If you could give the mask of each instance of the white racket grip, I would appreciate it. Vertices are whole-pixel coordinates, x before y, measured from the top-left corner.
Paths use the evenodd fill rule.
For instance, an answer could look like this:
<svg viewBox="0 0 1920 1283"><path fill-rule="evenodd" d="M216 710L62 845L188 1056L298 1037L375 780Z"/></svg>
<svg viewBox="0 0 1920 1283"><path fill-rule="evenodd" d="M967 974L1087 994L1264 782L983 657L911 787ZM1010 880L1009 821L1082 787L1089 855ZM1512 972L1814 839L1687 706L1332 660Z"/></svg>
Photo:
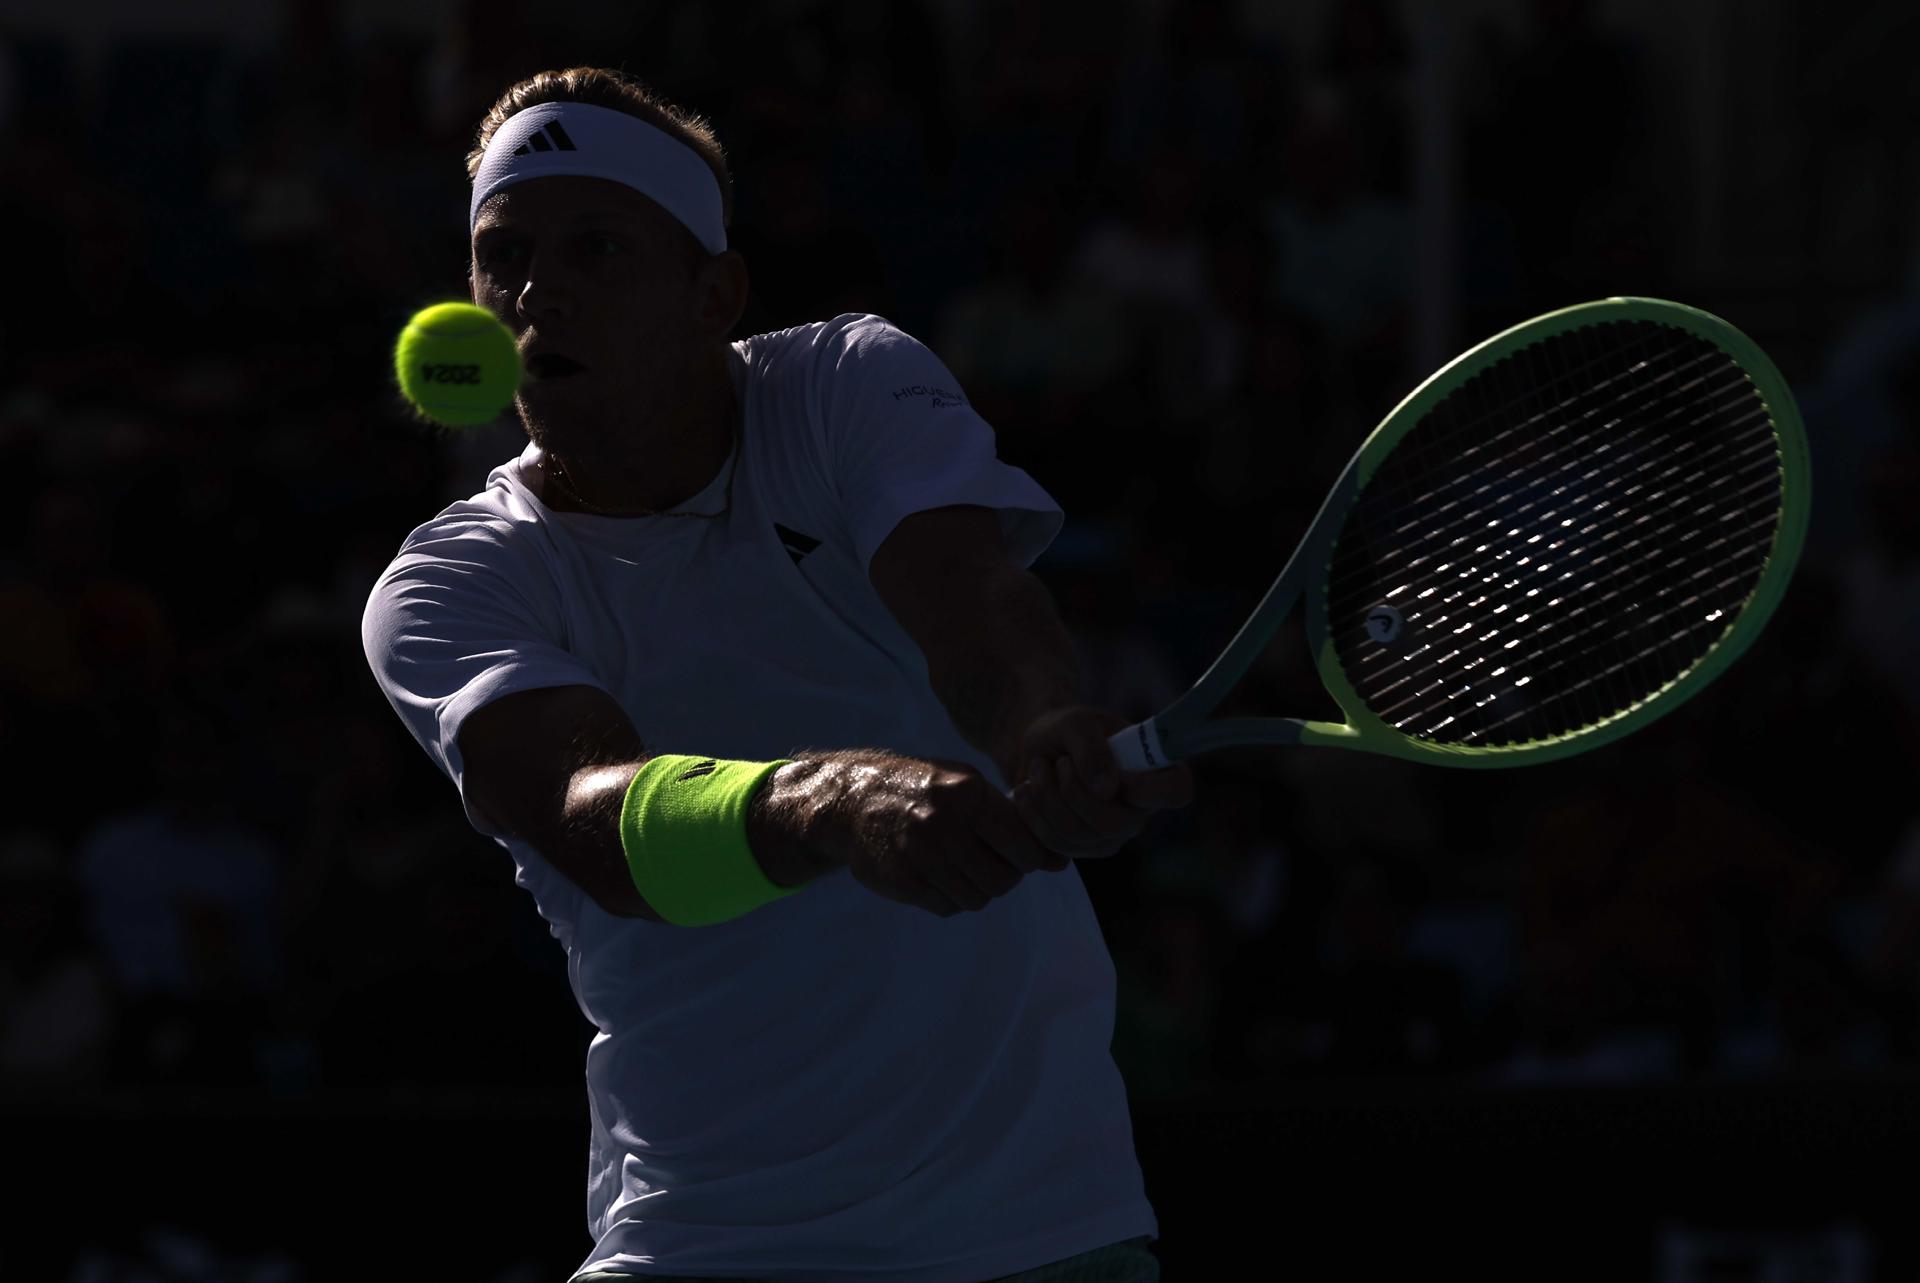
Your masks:
<svg viewBox="0 0 1920 1283"><path fill-rule="evenodd" d="M1108 743L1115 755L1121 770L1134 772L1160 769L1170 764L1161 743L1155 719L1150 718L1117 732L1109 738Z"/></svg>

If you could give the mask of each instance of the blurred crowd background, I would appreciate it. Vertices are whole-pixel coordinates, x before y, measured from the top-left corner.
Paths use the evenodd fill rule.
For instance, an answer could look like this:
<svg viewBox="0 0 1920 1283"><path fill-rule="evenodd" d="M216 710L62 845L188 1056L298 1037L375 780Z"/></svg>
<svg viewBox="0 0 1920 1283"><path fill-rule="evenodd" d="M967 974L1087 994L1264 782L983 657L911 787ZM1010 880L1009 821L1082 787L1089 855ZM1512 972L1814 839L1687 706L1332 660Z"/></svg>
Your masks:
<svg viewBox="0 0 1920 1283"><path fill-rule="evenodd" d="M238 1088L291 1102L363 1088L578 1093L587 1028L572 1005L559 946L375 689L359 649L360 608L402 538L524 443L512 421L453 437L421 431L391 388L390 343L414 308L464 291L467 148L482 112L512 80L548 66L623 66L711 118L729 151L754 300L743 334L859 311L882 314L935 348L1019 463L1064 503L1068 528L1039 565L1081 644L1095 702L1143 716L1192 679L1249 610L1360 438L1445 355L1539 311L1616 293L1668 296L1720 313L1769 349L1797 390L1815 448L1815 518L1805 562L1769 633L1709 692L1641 736L1577 761L1488 776L1327 753L1227 754L1199 766L1199 802L1108 863L1082 865L1121 976L1115 1051L1138 1103L1278 1099L1305 1083L1660 1084L1902 1077L1920 1069L1920 560L1920 290L1913 82L1897 58L1920 31L1901 6L1483 0L1477 4L804 0L748 5L285 2L276 8L192 4L163 24L133 5L82 24L33 3L0 24L0 238L10 299L0 351L0 449L21 489L0 520L0 722L10 802L0 820L0 1095L17 1114L40 1101ZM1239 706L1294 713L1326 704L1293 635L1254 674Z"/></svg>

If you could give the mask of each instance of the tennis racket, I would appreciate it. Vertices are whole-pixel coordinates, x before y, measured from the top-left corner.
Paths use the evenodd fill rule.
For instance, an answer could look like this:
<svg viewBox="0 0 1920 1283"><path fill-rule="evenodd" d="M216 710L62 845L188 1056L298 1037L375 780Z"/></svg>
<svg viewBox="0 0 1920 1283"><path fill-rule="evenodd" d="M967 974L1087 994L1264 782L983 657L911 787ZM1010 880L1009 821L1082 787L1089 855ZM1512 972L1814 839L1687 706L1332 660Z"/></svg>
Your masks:
<svg viewBox="0 0 1920 1283"><path fill-rule="evenodd" d="M1676 708L1723 672L1763 627L1787 585L1803 541L1810 497L1806 438L1788 386L1764 352L1729 323L1692 307L1648 298L1610 298L1538 316L1486 340L1430 376L1385 418L1348 463L1284 569L1226 649L1191 689L1155 716L1110 738L1122 769L1147 770L1218 748L1273 745L1349 748L1458 767L1510 767L1567 757L1618 739ZM1207 720L1299 603L1316 668L1346 722L1260 717Z"/></svg>

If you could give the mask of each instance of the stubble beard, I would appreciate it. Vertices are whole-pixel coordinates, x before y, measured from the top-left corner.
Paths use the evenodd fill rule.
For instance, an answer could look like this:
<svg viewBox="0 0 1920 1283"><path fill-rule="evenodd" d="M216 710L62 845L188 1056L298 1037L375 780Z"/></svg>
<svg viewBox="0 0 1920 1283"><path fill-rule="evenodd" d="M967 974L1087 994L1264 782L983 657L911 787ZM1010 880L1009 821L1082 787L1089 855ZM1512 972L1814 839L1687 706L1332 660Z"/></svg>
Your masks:
<svg viewBox="0 0 1920 1283"><path fill-rule="evenodd" d="M604 455L606 445L613 435L615 425L608 421L601 406L532 408L523 401L516 401L516 411L529 440L545 454L578 461L596 459Z"/></svg>

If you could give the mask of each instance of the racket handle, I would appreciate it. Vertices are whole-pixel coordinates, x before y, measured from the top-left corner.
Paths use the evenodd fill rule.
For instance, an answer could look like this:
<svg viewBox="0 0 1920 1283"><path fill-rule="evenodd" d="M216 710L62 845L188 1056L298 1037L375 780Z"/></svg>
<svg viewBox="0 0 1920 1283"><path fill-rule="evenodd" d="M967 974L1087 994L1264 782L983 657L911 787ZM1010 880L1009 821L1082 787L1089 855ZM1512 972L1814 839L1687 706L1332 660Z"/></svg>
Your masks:
<svg viewBox="0 0 1920 1283"><path fill-rule="evenodd" d="M1160 769L1169 765L1170 761L1161 743L1156 719L1150 718L1125 728L1110 737L1108 743L1115 755L1121 770L1134 772Z"/></svg>

